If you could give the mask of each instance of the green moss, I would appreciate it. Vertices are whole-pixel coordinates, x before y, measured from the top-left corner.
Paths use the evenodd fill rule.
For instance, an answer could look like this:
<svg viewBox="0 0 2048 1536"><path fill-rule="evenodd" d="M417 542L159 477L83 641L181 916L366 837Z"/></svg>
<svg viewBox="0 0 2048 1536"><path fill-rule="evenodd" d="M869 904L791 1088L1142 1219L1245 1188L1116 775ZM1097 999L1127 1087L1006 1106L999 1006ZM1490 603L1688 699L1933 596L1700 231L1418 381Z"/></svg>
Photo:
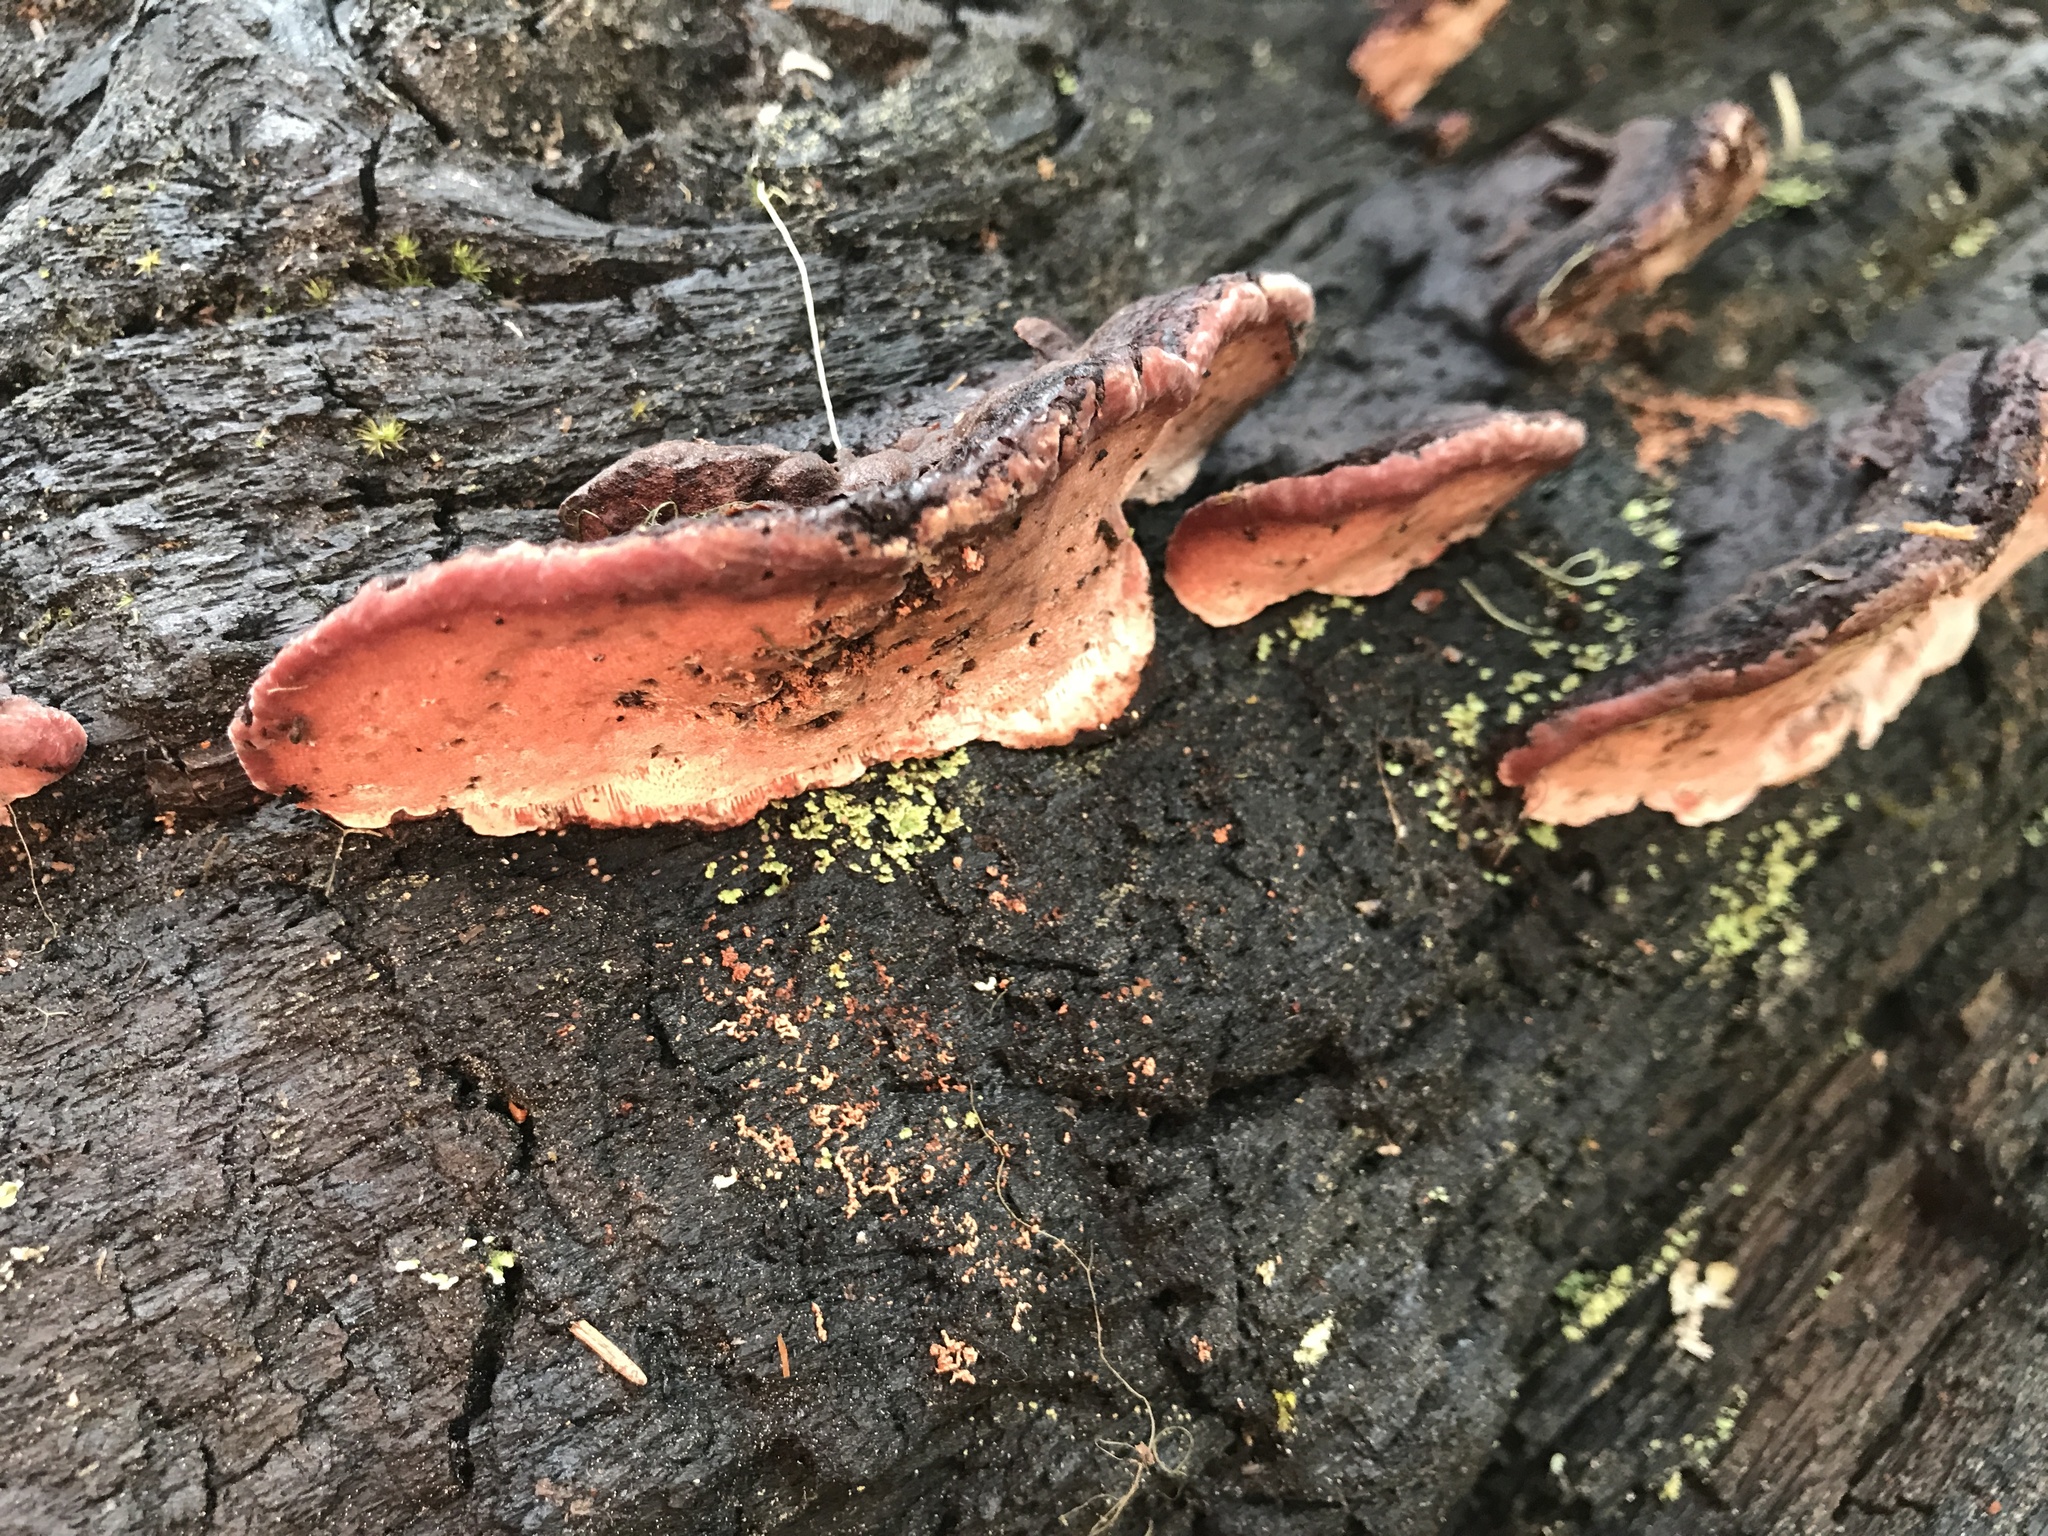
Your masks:
<svg viewBox="0 0 2048 1536"><path fill-rule="evenodd" d="M355 428L354 436L361 450L370 457L380 459L391 453L404 453L409 424L394 416L368 417Z"/></svg>
<svg viewBox="0 0 2048 1536"><path fill-rule="evenodd" d="M1531 843L1550 851L1557 851L1561 845L1554 825L1538 822L1527 823L1523 830L1524 834Z"/></svg>
<svg viewBox="0 0 2048 1536"><path fill-rule="evenodd" d="M456 241L449 250L449 269L458 280L485 286L493 269L477 250L464 241Z"/></svg>
<svg viewBox="0 0 2048 1536"><path fill-rule="evenodd" d="M395 289L433 286L421 263L422 248L416 238L405 232L393 236L383 247L365 251L379 271L381 285Z"/></svg>

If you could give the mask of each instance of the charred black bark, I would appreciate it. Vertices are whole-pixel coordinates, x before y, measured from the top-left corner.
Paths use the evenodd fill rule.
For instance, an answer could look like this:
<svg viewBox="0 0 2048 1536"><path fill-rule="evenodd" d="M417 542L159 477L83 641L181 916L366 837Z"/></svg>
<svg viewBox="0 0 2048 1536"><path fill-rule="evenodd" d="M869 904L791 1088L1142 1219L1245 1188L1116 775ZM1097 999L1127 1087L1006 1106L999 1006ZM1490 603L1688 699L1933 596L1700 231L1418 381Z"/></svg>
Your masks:
<svg viewBox="0 0 2048 1536"><path fill-rule="evenodd" d="M1481 745L1681 606L1683 529L1670 518L1740 454L1638 469L1628 404L1657 391L1796 393L1819 412L1875 403L1941 355L2040 330L2048 303L2048 44L2031 9L1516 3L1428 104L1476 115L1459 164L1436 167L1359 107L1343 59L1366 18L1349 0L998 5L243 0L37 1L0 18L0 652L13 685L84 720L94 745L73 777L18 808L35 869L0 854L0 1208L1 1528L11 1531L1035 1531L1087 1528L1135 1487L1118 1529L1168 1532L1929 1531L2043 1511L2044 1078L2048 577L2030 576L1877 746L1702 832L1645 813L1536 843L1488 781ZM481 839L443 822L349 837L288 805L251 805L220 757L227 718L277 645L366 581L471 546L555 535L555 502L624 451L669 436L824 446L794 274L747 188L757 174L791 191L849 435L974 368L1028 357L1009 324L1029 312L1086 325L1133 296L1240 266L1290 267L1317 285L1323 319L1301 374L1227 443L1196 495L1439 399L1574 410L1595 429L1578 465L1388 597L1348 608L1310 599L1213 632L1161 599L1161 643L1135 718L1091 746L886 772L737 830ZM1536 368L1418 306L1412 207L1552 115L1599 128L1731 98L1771 119L1770 70L1788 70L1820 142L1605 361ZM1701 1360L1674 1345L1667 1271L1688 1257L1741 1270ZM1593 548L1640 574L1573 589L1535 573ZM632 1388L567 1333L589 1319L650 1377ZM1172 508L1135 520L1156 571ZM1468 597L1557 633L1535 648ZM357 429L397 421L404 437L374 457Z"/></svg>

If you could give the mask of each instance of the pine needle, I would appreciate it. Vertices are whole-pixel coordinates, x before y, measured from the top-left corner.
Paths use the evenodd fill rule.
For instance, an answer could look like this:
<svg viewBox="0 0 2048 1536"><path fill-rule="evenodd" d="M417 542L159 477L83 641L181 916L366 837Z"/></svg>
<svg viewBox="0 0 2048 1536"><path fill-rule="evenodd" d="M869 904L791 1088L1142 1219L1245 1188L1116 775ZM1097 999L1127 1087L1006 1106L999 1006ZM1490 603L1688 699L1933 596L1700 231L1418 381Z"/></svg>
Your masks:
<svg viewBox="0 0 2048 1536"><path fill-rule="evenodd" d="M837 458L843 458L844 452L839 435L827 377L813 294L806 263L786 225L773 206L770 191L763 181L755 182L756 197L779 233L795 264L799 275L819 386L827 419L829 433ZM778 190L773 195L787 199L787 195Z"/></svg>

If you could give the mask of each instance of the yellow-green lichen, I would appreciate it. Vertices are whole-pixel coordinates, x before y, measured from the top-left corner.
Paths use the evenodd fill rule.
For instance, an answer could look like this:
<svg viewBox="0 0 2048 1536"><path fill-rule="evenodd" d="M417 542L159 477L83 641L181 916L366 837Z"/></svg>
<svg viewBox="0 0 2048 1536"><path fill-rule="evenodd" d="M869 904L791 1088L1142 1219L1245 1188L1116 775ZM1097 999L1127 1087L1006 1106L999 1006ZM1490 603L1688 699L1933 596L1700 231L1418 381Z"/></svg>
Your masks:
<svg viewBox="0 0 2048 1536"><path fill-rule="evenodd" d="M1561 1331L1568 1342L1579 1343L1604 1324L1630 1300L1636 1289L1633 1265L1622 1265L1605 1274L1597 1271L1577 1270L1570 1273L1555 1287L1554 1295L1571 1315Z"/></svg>
<svg viewBox="0 0 2048 1536"><path fill-rule="evenodd" d="M1488 706L1476 693L1467 695L1464 702L1448 706L1443 713L1454 743L1465 748L1476 748L1482 721Z"/></svg>
<svg viewBox="0 0 2048 1536"><path fill-rule="evenodd" d="M1669 493L1631 499L1620 511L1620 516L1629 530L1661 553L1660 566L1668 568L1677 565L1678 551L1683 547L1683 533L1668 519L1673 502Z"/></svg>
<svg viewBox="0 0 2048 1536"><path fill-rule="evenodd" d="M2026 824L2022 831L2022 837L2030 847L2039 848L2048 845L2048 808L2044 808L2037 816Z"/></svg>
<svg viewBox="0 0 2048 1536"><path fill-rule="evenodd" d="M821 871L840 861L882 883L890 883L912 867L912 858L942 850L948 837L964 828L963 812L940 803L938 786L957 777L968 762L963 748L940 759L899 764L883 776L881 792L859 793L867 778L848 788L805 796L802 814L788 824L788 835L795 840L820 845L813 850L814 867Z"/></svg>
<svg viewBox="0 0 2048 1536"><path fill-rule="evenodd" d="M1818 860L1818 845L1841 826L1841 818L1824 807L1821 815L1803 824L1785 818L1749 833L1728 882L1709 886L1709 895L1720 909L1708 920L1701 937L1712 960L1727 963L1753 951L1774 934L1779 935L1778 952L1789 959L1803 953L1808 943L1807 929L1797 920L1796 883ZM1709 835L1709 853L1718 852L1718 839Z"/></svg>
<svg viewBox="0 0 2048 1536"><path fill-rule="evenodd" d="M380 459L391 453L404 453L409 428L407 423L398 417L388 415L380 417L368 417L354 428L354 436L362 452L373 458Z"/></svg>
<svg viewBox="0 0 2048 1536"><path fill-rule="evenodd" d="M1295 1425L1295 1417L1298 1406L1298 1394L1293 1391L1274 1390L1272 1394L1275 1403L1277 1432L1284 1435L1292 1432Z"/></svg>
<svg viewBox="0 0 2048 1536"><path fill-rule="evenodd" d="M1998 232L1998 223L1989 217L1978 220L1967 226L1955 236L1949 247L1949 254L1957 260L1970 260L1981 254L1987 248Z"/></svg>
<svg viewBox="0 0 2048 1536"><path fill-rule="evenodd" d="M1698 1239L1698 1230L1690 1225L1701 1213L1695 1206L1681 1216L1679 1225L1666 1230L1655 1255L1642 1265L1623 1264L1609 1271L1574 1270L1555 1286L1553 1295L1568 1314L1561 1330L1566 1342L1579 1343L1607 1322L1633 1297L1664 1278Z"/></svg>

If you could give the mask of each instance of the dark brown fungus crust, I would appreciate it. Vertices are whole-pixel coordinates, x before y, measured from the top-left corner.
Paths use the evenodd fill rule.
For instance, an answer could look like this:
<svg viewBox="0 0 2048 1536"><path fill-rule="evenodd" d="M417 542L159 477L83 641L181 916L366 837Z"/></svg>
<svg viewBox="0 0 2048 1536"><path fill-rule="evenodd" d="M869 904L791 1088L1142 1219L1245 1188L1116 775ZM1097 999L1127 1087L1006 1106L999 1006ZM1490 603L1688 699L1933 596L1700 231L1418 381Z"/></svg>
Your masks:
<svg viewBox="0 0 2048 1536"><path fill-rule="evenodd" d="M1498 510L1534 480L1566 466L1585 442L1583 425L1557 412L1526 414L1463 406L1445 411L1407 430L1306 474L1238 487L1200 503L1178 524L1166 548L1166 580L1183 605L1212 626L1241 623L1272 604L1307 591L1372 597L1390 589L1412 570L1436 560L1449 544L1473 537L1486 527Z"/></svg>
<svg viewBox="0 0 2048 1536"><path fill-rule="evenodd" d="M580 540L600 539L664 524L680 517L715 515L749 503L768 500L808 506L828 499L840 489L840 473L818 456L765 445L722 445L702 440L665 441L632 453L608 467L564 500L559 514L566 534Z"/></svg>
<svg viewBox="0 0 2048 1536"><path fill-rule="evenodd" d="M739 824L776 798L852 780L872 763L936 754L977 738L1023 748L1064 743L1125 710L1153 642L1147 573L1120 507L1152 474L1191 475L1205 443L1187 422L1218 432L1286 372L1313 301L1295 278L1230 276L1128 306L1072 356L991 393L918 451L911 474L809 507L746 508L626 537L466 554L406 578L373 584L285 648L259 676L230 734L252 782L361 828L452 810L483 834L562 825Z"/></svg>
<svg viewBox="0 0 2048 1536"><path fill-rule="evenodd" d="M12 825L11 804L29 796L68 774L81 758L87 743L84 728L69 714L13 693L0 681L0 826Z"/></svg>
<svg viewBox="0 0 2048 1536"><path fill-rule="evenodd" d="M1403 121L1437 81L1474 50L1507 4L1507 0L1382 0L1382 15L1349 55L1348 68L1361 82L1360 94L1391 122Z"/></svg>
<svg viewBox="0 0 2048 1536"><path fill-rule="evenodd" d="M1683 123L1661 118L1631 119L1609 139L1560 124L1545 130L1537 150L1579 161L1583 175L1552 180L1541 195L1554 207L1582 207L1568 223L1521 241L1505 240L1496 311L1501 332L1538 359L1600 353L1612 340L1601 320L1617 299L1654 292L1668 277L1684 270L1733 223L1762 186L1769 166L1765 132L1753 114L1740 105L1716 102Z"/></svg>
<svg viewBox="0 0 2048 1536"><path fill-rule="evenodd" d="M2042 495L2043 406L2048 397L2048 332L2028 342L1954 356L1911 382L1883 412L1825 445L1839 472L1856 478L1827 536L1686 620L1640 664L1532 730L1500 764L1501 782L1524 787L1527 817L1575 826L1646 804L1695 825L1739 812L1762 788L1799 780L1832 760L1852 733L1868 748L1929 676L1954 664L1971 644L1983 604L2048 543L2048 499Z"/></svg>

